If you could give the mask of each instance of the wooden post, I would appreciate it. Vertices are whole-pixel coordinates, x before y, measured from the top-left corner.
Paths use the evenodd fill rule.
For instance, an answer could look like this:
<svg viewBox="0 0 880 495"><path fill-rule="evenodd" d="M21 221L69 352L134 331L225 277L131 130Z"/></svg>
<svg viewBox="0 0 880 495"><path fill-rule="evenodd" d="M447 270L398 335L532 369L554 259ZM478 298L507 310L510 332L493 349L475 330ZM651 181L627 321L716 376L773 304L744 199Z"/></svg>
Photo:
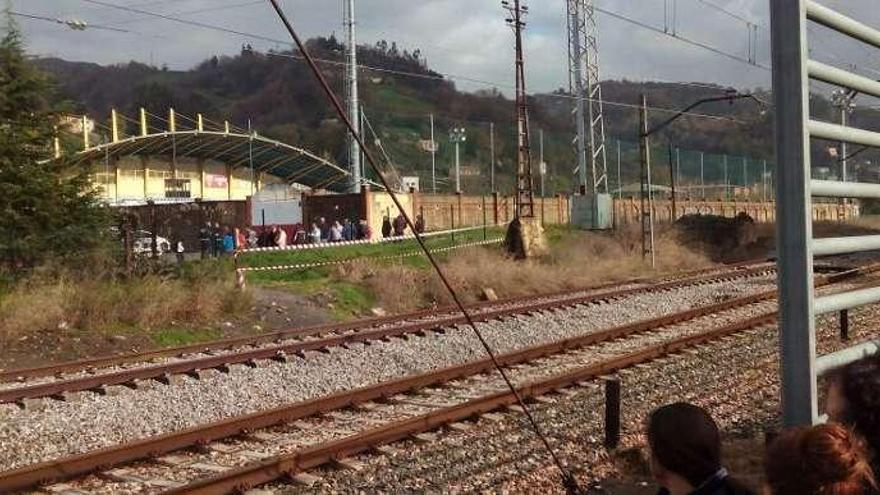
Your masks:
<svg viewBox="0 0 880 495"><path fill-rule="evenodd" d="M605 380L605 440L604 444L607 449L613 449L618 446L620 439L620 430L621 426L620 419L620 380L615 378Z"/></svg>
<svg viewBox="0 0 880 495"><path fill-rule="evenodd" d="M840 335L841 341L846 342L850 340L849 333L849 321L848 310L844 309L839 312L840 331Z"/></svg>
<svg viewBox="0 0 880 495"><path fill-rule="evenodd" d="M497 191L492 191L493 213L493 221L496 226L500 223L499 220L499 195Z"/></svg>

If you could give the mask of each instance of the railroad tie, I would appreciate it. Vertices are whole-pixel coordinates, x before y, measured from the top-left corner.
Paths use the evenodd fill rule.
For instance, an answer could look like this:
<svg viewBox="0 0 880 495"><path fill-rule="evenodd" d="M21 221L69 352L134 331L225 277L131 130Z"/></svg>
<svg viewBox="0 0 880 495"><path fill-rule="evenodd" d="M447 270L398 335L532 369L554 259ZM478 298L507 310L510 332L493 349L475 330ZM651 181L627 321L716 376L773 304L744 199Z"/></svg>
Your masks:
<svg viewBox="0 0 880 495"><path fill-rule="evenodd" d="M336 459L334 462L338 467L343 469L357 472L361 471L366 468L363 463L351 458Z"/></svg>
<svg viewBox="0 0 880 495"><path fill-rule="evenodd" d="M428 443L433 442L437 440L437 435L432 433L420 433L412 435L412 438L419 443Z"/></svg>
<svg viewBox="0 0 880 495"><path fill-rule="evenodd" d="M308 487L310 487L320 482L321 478L317 476L302 472L289 477L292 482Z"/></svg>

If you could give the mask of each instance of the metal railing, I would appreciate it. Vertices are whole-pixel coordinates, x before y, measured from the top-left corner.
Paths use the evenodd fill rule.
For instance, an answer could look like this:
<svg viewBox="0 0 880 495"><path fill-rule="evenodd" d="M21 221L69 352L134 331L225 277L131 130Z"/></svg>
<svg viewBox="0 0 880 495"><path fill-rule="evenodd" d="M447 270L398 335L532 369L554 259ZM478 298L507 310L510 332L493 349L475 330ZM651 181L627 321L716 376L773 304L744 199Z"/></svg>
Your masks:
<svg viewBox="0 0 880 495"><path fill-rule="evenodd" d="M880 249L880 235L839 238L813 239L811 213L812 196L834 198L880 198L880 185L818 180L811 180L810 140L814 138L880 147L880 133L814 120L809 111L809 81L812 79L880 98L880 83L856 74L809 59L807 24L812 22L880 49L880 31L810 0L774 0L771 4L773 63L773 88L776 109L777 179L777 203L780 310L780 327L783 419L786 425L809 424L820 421L817 400L817 377L880 350L880 341L866 343L824 356L816 356L815 316L880 302L880 287L868 288L833 295L813 296L813 256L840 254Z"/></svg>

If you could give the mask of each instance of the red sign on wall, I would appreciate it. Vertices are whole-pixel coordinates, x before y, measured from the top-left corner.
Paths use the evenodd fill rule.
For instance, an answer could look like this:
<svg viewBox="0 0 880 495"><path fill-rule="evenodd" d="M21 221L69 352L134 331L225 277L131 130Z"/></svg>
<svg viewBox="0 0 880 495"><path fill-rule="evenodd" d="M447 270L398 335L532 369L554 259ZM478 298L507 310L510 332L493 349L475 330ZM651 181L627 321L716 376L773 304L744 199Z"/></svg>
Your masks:
<svg viewBox="0 0 880 495"><path fill-rule="evenodd" d="M206 187L211 188L228 188L228 179L226 175L218 174L206 174L205 179L205 183Z"/></svg>

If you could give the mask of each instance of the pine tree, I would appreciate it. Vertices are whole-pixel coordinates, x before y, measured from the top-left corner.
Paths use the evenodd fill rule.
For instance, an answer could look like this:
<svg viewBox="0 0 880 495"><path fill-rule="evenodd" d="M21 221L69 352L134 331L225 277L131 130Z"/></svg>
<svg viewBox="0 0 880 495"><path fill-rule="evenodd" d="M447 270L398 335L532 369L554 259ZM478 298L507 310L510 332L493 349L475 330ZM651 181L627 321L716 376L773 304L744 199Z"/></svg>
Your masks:
<svg viewBox="0 0 880 495"><path fill-rule="evenodd" d="M106 214L100 206L86 170L74 170L62 160L51 160L55 130L60 118L49 105L52 88L50 80L25 57L23 36L7 10L6 30L0 43L0 266L11 272L18 272L34 267L51 259L70 261L93 249L104 236Z"/></svg>

